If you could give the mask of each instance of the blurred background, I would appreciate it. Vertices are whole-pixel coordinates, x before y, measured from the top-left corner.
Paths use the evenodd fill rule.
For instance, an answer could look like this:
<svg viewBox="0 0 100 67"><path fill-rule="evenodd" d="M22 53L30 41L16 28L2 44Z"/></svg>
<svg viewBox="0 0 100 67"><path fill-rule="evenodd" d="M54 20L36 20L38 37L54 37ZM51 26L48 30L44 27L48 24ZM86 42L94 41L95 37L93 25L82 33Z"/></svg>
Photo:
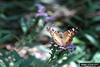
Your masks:
<svg viewBox="0 0 100 67"><path fill-rule="evenodd" d="M98 0L0 0L0 67L80 67L79 64L80 63L100 63L100 1ZM77 33L73 39L72 43L76 46L75 54L73 55L68 56L66 55L60 57L54 62L48 65L47 64L47 60L49 59L50 55L50 43L52 40L51 36L50 35L47 30L47 27L53 25L52 24L57 25L53 28L57 30L57 31L61 31L63 32L74 27L78 27Z"/></svg>

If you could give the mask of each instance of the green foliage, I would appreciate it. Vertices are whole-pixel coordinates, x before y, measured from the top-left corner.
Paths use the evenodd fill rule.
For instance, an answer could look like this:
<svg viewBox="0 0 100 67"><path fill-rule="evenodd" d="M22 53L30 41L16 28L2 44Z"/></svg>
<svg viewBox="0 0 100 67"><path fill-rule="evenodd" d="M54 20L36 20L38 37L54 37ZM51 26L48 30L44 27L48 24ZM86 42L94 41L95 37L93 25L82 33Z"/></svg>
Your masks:
<svg viewBox="0 0 100 67"><path fill-rule="evenodd" d="M30 67L28 66L35 67L45 67L46 64L47 66L47 61L40 61L40 59L36 59L34 56L27 58L29 59L24 59L20 57L16 51L14 52L9 51L4 48L1 48L2 45L5 45L5 43L18 43L18 45L14 45L20 47L27 46L31 47L32 46L37 45L37 43L41 43L38 40L38 35L40 35L42 31L45 27L46 23L44 23L43 18L38 18L34 16L37 10L36 10L35 6L36 2L39 2L43 0L32 0L28 1L20 0L8 0L10 1L5 0L1 0L0 7L0 53L4 54L2 55L4 56L0 56L0 67L8 67L10 62L9 62L4 59L8 57L9 56L13 56L13 54L15 59L16 57L16 61L12 62L14 63L14 66L12 67ZM65 64L70 64L71 61L78 62L78 60L85 61L83 60L90 61L94 61L92 62L98 61L96 53L98 51L100 51L100 30L100 22L99 24L100 18L100 1L98 0L78 0L63 0L59 2L60 6L66 6L70 9L72 9L76 10L76 14L70 18L68 17L60 18L61 19L60 21L58 17L57 20L57 21L52 22L49 24L56 24L58 20L62 24L60 26L62 31L67 29L66 25L69 25L73 27L78 27L78 30L76 35L74 39L73 38L73 42L78 48L80 45L80 49L82 52L78 54L73 54L69 56L68 55L66 51L62 52L60 52L58 48L53 47L52 53L50 58L49 61L50 64L56 66L56 67L61 66ZM63 60L64 61L60 64L56 62L64 57L65 56L69 59ZM85 55L86 52L88 57L88 59ZM99 55L100 53L98 53L98 57ZM48 4L51 5L53 4ZM49 10L48 6L47 7ZM69 20L64 20L67 19ZM82 59L85 58L84 60ZM49 23L48 21L47 23ZM7 55L6 53L7 51ZM1 61L2 59L2 63ZM59 51L56 51L57 50ZM55 56L57 57L54 57Z"/></svg>

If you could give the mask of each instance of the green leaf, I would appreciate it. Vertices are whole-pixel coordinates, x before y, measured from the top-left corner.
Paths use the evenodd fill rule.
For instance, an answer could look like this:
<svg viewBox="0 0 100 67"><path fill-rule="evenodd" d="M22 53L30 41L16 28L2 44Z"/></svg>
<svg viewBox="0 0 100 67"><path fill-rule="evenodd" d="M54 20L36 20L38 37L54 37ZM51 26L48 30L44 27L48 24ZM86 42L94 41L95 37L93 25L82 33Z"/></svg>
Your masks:
<svg viewBox="0 0 100 67"><path fill-rule="evenodd" d="M100 16L96 16L98 17L94 17L92 20L92 22L95 22L100 21Z"/></svg>
<svg viewBox="0 0 100 67"><path fill-rule="evenodd" d="M90 42L91 43L94 45L98 48L100 48L98 46L98 42L97 41L94 37L89 34L85 34L85 36Z"/></svg>
<svg viewBox="0 0 100 67"><path fill-rule="evenodd" d="M0 61L0 67L7 67L5 63L1 60Z"/></svg>
<svg viewBox="0 0 100 67"><path fill-rule="evenodd" d="M85 44L85 42L81 40L76 37L74 37L72 42L76 44Z"/></svg>
<svg viewBox="0 0 100 67"><path fill-rule="evenodd" d="M83 53L70 55L68 58L69 59L63 60L63 62L62 63L57 65L57 67L61 67L63 65L71 62L72 61L76 61L81 58L81 57L85 55L84 51Z"/></svg>
<svg viewBox="0 0 100 67"><path fill-rule="evenodd" d="M0 43L5 43L3 42L10 41L13 37L13 35L10 31L6 30L0 30Z"/></svg>
<svg viewBox="0 0 100 67"><path fill-rule="evenodd" d="M26 33L30 28L32 26L35 24L35 19L33 18L31 18L27 20L26 19L22 17L20 23L21 27L23 32Z"/></svg>
<svg viewBox="0 0 100 67"><path fill-rule="evenodd" d="M27 32L29 27L28 26L27 22L25 22L24 18L21 18L21 27L23 32L26 33Z"/></svg>
<svg viewBox="0 0 100 67"><path fill-rule="evenodd" d="M15 64L14 62L14 67L20 67L20 65L22 62L22 60L17 61Z"/></svg>

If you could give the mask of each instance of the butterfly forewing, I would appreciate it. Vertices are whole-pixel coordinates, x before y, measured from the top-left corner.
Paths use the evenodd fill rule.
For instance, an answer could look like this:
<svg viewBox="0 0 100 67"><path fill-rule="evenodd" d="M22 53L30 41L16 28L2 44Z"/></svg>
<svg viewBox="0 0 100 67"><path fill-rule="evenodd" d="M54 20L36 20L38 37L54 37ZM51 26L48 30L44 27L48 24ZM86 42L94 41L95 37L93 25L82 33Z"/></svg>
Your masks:
<svg viewBox="0 0 100 67"><path fill-rule="evenodd" d="M62 38L61 38L59 33L57 31L55 32L54 32L53 36L54 42L55 40L56 44L62 46L63 45Z"/></svg>

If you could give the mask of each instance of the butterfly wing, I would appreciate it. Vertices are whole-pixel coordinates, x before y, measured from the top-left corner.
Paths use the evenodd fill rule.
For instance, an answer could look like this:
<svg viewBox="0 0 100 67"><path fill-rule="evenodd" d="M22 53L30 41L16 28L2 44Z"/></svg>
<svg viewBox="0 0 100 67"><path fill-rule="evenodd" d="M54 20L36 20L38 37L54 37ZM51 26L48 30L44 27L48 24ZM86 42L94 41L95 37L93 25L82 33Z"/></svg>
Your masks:
<svg viewBox="0 0 100 67"><path fill-rule="evenodd" d="M75 34L75 29L73 27L72 29L67 31L63 33L63 37L62 38L59 36L62 36L59 32L55 31L49 27L48 30L52 37L54 41L57 45L64 46L69 45L72 41L73 37Z"/></svg>
<svg viewBox="0 0 100 67"><path fill-rule="evenodd" d="M65 46L70 43L71 43L71 38L67 35L71 34L67 31L65 32L64 32L63 36L63 40L64 46Z"/></svg>
<svg viewBox="0 0 100 67"><path fill-rule="evenodd" d="M63 46L63 41L61 37L60 38L61 34L60 34L56 31L55 31L53 35L53 38L57 45Z"/></svg>
<svg viewBox="0 0 100 67"><path fill-rule="evenodd" d="M64 31L63 38L64 45L67 45L71 43L74 35L75 35L75 32L73 30L69 30L65 32Z"/></svg>
<svg viewBox="0 0 100 67"><path fill-rule="evenodd" d="M62 46L63 45L63 41L61 37L60 38L61 34L59 32L55 31L49 27L48 30L53 39L56 44Z"/></svg>

